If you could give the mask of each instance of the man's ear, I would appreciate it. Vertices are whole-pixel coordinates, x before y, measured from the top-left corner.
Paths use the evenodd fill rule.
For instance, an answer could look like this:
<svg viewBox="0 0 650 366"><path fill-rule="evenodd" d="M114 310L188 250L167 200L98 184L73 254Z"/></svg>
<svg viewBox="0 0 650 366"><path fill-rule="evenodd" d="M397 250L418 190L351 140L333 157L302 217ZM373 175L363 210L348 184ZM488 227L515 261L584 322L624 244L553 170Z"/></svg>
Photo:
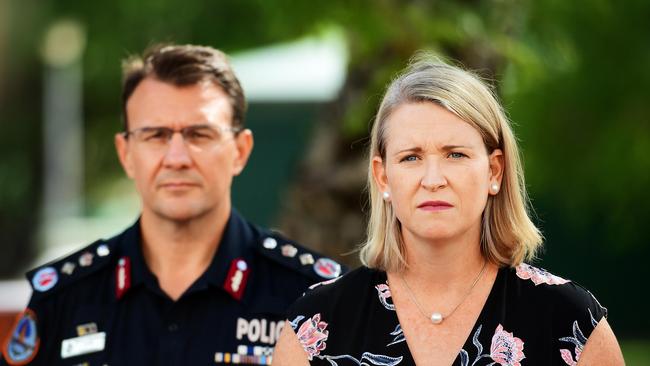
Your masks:
<svg viewBox="0 0 650 366"><path fill-rule="evenodd" d="M133 165L128 142L125 136L121 133L117 133L115 136L114 141L117 154L120 162L124 170L128 177L132 179L134 176L134 172Z"/></svg>
<svg viewBox="0 0 650 366"><path fill-rule="evenodd" d="M234 174L239 175L244 169L252 151L254 143L253 135L252 131L248 129L244 129L237 134L234 139L236 146L237 152L238 152L234 162Z"/></svg>
<svg viewBox="0 0 650 366"><path fill-rule="evenodd" d="M379 189L383 192L389 192L388 185L388 181L386 173L386 168L384 163L381 157L375 156L372 160L372 174L375 181Z"/></svg>

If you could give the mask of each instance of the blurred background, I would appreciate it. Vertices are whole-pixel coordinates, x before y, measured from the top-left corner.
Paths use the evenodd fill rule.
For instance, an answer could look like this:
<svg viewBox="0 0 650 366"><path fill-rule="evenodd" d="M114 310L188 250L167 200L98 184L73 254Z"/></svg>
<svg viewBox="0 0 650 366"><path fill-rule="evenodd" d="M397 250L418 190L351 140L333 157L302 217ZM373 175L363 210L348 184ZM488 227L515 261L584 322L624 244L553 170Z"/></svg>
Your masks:
<svg viewBox="0 0 650 366"><path fill-rule="evenodd" d="M535 220L545 234L547 244L537 264L588 287L609 310L609 321L619 338L629 365L650 365L650 318L647 314L650 202L650 4L645 0L609 1L520 0L464 1L346 1L232 0L228 1L120 0L99 3L77 0L0 0L0 280L0 312L10 316L25 306L30 290L22 275L25 270L76 249L100 237L113 236L137 219L139 202L132 185L121 170L113 148L113 135L120 130L120 60L156 42L194 43L214 46L230 54L249 101L248 125L255 134L256 146L246 171L234 181L234 203L249 220L278 229L294 239L354 266L358 263L355 254L349 254L363 239L366 219L365 156L369 127L386 84L418 49L429 49L477 71L494 85L512 121L523 150L527 183L536 213ZM9 325L0 322L0 333Z"/></svg>

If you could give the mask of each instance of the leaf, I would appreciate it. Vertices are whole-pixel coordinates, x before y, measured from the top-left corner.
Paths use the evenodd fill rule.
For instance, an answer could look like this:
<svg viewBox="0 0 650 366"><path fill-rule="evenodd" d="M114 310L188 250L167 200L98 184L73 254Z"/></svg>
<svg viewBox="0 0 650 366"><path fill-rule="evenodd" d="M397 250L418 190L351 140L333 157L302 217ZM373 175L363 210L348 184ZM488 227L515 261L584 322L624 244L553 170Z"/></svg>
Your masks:
<svg viewBox="0 0 650 366"><path fill-rule="evenodd" d="M306 317L302 315L298 315L294 320L290 322L290 324L294 331L295 331L298 326L299 322Z"/></svg>
<svg viewBox="0 0 650 366"><path fill-rule="evenodd" d="M581 342L582 345L586 344L587 340L587 339L582 332L579 327L577 320L573 322L573 331L574 335L579 342Z"/></svg>
<svg viewBox="0 0 650 366"><path fill-rule="evenodd" d="M368 352L364 352L361 358L361 365L367 365L364 360L370 361L372 365L381 366L393 366L399 364L402 360L404 356L397 357L393 357L382 355L378 355Z"/></svg>
<svg viewBox="0 0 650 366"><path fill-rule="evenodd" d="M466 351L463 349L461 349L460 354L461 362L461 366L468 366L469 362L469 357L467 351Z"/></svg>
<svg viewBox="0 0 650 366"><path fill-rule="evenodd" d="M561 349L560 352L561 352L561 356L564 361L567 365L574 366L578 363L577 362L573 360L573 357L572 352L566 349Z"/></svg>
<svg viewBox="0 0 650 366"><path fill-rule="evenodd" d="M482 353L483 347L479 340L478 339L479 336L482 328L482 324L481 326L480 324L473 336L472 341L474 345L477 349L477 354L479 357Z"/></svg>

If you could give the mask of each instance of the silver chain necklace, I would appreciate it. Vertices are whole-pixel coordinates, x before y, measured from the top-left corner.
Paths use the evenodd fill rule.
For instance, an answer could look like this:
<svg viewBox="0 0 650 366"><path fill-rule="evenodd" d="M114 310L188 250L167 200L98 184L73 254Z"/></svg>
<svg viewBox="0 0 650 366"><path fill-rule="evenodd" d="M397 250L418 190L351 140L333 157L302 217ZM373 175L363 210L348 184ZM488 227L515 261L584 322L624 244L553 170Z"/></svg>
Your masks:
<svg viewBox="0 0 650 366"><path fill-rule="evenodd" d="M440 324L445 319L451 316L457 309L465 300L469 295L481 277L485 269L487 264L487 260L485 260L483 266L481 270L471 285L466 293L461 300L448 314L444 316L439 312L433 312L429 316L423 309L423 308L415 297L414 293L406 281L403 275L400 276L404 284L411 299L418 309L421 314L428 319L434 324Z"/></svg>

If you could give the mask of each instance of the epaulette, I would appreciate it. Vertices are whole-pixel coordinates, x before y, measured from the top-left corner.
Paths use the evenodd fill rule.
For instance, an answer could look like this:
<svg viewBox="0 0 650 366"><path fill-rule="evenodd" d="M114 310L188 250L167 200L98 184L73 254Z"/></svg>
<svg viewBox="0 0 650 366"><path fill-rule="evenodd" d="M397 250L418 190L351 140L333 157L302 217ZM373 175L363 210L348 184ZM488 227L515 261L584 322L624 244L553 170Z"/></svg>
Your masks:
<svg viewBox="0 0 650 366"><path fill-rule="evenodd" d="M99 240L71 254L38 267L26 273L26 276L33 290L32 299L39 300L49 296L93 273L103 268L110 263L112 257L114 252L114 240Z"/></svg>
<svg viewBox="0 0 650 366"><path fill-rule="evenodd" d="M263 231L259 238L257 248L262 255L315 281L319 282L339 277L343 273L347 272L347 268L332 259L321 255L275 232Z"/></svg>

